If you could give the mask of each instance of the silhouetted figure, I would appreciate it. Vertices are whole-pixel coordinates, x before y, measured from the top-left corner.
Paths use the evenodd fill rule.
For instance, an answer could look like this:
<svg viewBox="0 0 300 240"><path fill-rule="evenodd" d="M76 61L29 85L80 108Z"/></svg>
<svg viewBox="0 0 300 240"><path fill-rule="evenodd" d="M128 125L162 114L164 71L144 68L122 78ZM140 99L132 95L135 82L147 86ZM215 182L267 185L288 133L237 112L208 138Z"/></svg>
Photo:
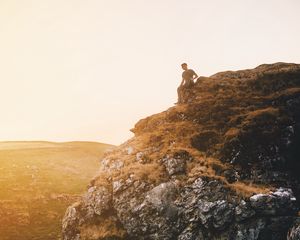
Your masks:
<svg viewBox="0 0 300 240"><path fill-rule="evenodd" d="M183 93L185 89L189 89L190 88L194 85L194 81L198 76L193 69L188 69L188 67L187 63L182 63L184 64L181 64L182 69L184 70L182 74L182 80L180 85L177 90L178 94L178 103L183 103Z"/></svg>

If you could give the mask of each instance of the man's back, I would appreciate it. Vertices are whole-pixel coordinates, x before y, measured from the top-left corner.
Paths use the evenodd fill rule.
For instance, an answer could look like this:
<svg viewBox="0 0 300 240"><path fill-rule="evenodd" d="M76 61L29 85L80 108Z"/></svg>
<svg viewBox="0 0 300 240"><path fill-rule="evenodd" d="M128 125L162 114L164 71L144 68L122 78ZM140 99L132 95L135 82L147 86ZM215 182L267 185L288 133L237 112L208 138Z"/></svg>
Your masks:
<svg viewBox="0 0 300 240"><path fill-rule="evenodd" d="M184 71L183 70L182 77L185 81L185 85L184 83L185 86L189 86L193 85L194 81L193 83L194 76L197 74L193 71L195 70L189 69L188 69Z"/></svg>

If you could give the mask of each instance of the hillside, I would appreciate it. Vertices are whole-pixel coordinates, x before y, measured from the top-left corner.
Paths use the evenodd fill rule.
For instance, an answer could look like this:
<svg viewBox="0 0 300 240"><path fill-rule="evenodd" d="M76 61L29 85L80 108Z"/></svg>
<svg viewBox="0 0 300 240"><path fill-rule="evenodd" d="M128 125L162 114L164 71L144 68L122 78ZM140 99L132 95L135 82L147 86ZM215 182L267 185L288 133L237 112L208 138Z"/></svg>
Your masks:
<svg viewBox="0 0 300 240"><path fill-rule="evenodd" d="M64 143L42 142L0 142L0 236L0 240L14 240L18 239L27 240L48 240L59 239L61 235L61 219L67 206L78 199L79 195L85 190L90 178L96 174L99 163L104 151L113 146L99 143L87 142L70 142Z"/></svg>
<svg viewBox="0 0 300 240"><path fill-rule="evenodd" d="M277 63L261 65L254 69L222 72L209 77L200 77L192 89L184 90L184 102L163 112L140 120L131 131L136 135L103 157L99 175L91 180L88 190L81 199L67 209L63 222L63 240L106 239L210 240L248 240L265 239L278 240L287 239L292 240L299 239L300 228L297 216L299 208L300 190L299 172L300 168L300 64Z"/></svg>

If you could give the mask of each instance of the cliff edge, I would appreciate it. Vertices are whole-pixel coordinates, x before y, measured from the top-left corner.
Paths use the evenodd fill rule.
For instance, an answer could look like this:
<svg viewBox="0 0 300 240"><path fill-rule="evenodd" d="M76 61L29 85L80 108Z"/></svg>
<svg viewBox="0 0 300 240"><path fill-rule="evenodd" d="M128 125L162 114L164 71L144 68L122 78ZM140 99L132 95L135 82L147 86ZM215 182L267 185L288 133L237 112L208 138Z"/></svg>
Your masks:
<svg viewBox="0 0 300 240"><path fill-rule="evenodd" d="M107 152L102 160L99 175L92 180L80 202L75 203L67 209L63 222L63 240L96 239L134 239L183 240L226 239L230 240L283 239L295 240L300 238L300 228L298 216L300 192L300 64L277 63L261 65L254 69L222 72L208 77L200 77L192 88L184 91L184 103L174 106L163 112L140 120L132 130L135 136L114 150Z"/></svg>

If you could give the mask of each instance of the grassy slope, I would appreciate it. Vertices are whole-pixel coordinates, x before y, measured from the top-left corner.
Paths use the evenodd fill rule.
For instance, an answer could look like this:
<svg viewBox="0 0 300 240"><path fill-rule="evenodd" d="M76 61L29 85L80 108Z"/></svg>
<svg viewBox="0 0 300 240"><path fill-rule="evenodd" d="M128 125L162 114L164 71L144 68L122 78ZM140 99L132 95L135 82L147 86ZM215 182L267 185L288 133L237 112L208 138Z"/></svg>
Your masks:
<svg viewBox="0 0 300 240"><path fill-rule="evenodd" d="M41 142L0 142L0 240L35 239L59 239L60 235L61 219L67 206L78 198L78 195L84 191L90 179L96 174L103 151L113 146L104 144L91 142L71 142L63 143Z"/></svg>

